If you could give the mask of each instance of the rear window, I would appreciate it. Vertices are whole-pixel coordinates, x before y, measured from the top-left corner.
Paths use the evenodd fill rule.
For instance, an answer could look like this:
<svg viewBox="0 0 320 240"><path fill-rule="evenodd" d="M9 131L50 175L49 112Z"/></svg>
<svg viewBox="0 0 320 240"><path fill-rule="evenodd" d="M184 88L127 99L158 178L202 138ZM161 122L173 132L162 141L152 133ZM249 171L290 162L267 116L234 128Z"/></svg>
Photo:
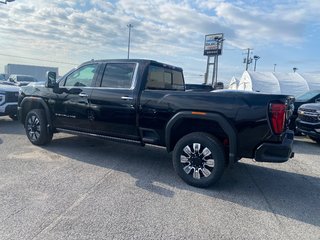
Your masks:
<svg viewBox="0 0 320 240"><path fill-rule="evenodd" d="M150 65L149 68L147 83L146 88L152 90L152 89L157 90L184 90L184 83L183 76L182 72L167 68L155 66Z"/></svg>
<svg viewBox="0 0 320 240"><path fill-rule="evenodd" d="M316 96L320 94L320 91L310 91L308 92L307 92L297 97L296 98L297 101L301 101L302 102L307 101Z"/></svg>

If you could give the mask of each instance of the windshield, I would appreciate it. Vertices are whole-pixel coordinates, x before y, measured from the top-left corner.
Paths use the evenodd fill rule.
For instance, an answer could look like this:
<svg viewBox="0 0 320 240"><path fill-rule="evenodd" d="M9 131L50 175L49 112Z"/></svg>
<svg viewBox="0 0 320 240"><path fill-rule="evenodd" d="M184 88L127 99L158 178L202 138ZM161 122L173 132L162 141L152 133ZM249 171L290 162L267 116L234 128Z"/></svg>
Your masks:
<svg viewBox="0 0 320 240"><path fill-rule="evenodd" d="M310 91L308 92L307 92L297 97L296 96L296 101L300 101L302 102L307 101L319 94L320 94L320 91Z"/></svg>
<svg viewBox="0 0 320 240"><path fill-rule="evenodd" d="M17 81L20 82L36 82L36 79L30 76L17 76Z"/></svg>

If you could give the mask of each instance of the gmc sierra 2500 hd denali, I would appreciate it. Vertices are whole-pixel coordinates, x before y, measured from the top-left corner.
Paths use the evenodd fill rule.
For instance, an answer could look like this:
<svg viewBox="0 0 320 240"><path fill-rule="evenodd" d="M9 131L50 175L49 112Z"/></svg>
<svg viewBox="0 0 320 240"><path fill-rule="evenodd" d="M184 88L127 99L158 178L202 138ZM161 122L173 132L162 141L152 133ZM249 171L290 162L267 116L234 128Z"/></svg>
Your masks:
<svg viewBox="0 0 320 240"><path fill-rule="evenodd" d="M260 162L284 162L293 156L292 150L293 132L287 129L288 122L293 109L291 109L293 98L285 95L270 95L258 93L219 90L210 92L185 90L183 72L181 68L149 60L102 60L86 62L67 74L56 82L55 73L49 72L47 81L45 86L23 86L19 96L18 109L20 121L24 124L27 136L34 145L43 145L49 143L54 133L63 132L99 137L106 139L135 143L142 145L151 144L166 147L168 152L173 151L173 166L178 175L189 184L199 187L206 187L216 182L221 176L226 166L231 166L243 157L252 158Z"/></svg>

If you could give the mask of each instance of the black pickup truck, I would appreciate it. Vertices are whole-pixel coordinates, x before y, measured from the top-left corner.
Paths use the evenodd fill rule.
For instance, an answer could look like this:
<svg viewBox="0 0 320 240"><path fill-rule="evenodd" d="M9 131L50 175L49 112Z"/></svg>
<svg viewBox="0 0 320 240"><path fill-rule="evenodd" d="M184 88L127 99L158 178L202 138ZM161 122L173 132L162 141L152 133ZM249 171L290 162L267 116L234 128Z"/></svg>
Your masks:
<svg viewBox="0 0 320 240"><path fill-rule="evenodd" d="M84 63L57 81L54 73L49 72L47 81L44 86L23 86L19 96L18 107L20 121L24 124L28 138L34 145L43 145L49 143L54 133L63 132L78 134L131 143L136 143L140 145L151 144L165 147L168 152L172 152L174 169L182 179L193 186L206 187L214 183L221 177L225 167L231 166L241 158L252 158L260 162L284 162L293 156L292 150L293 132L287 129L288 121L293 110L292 105L293 98L289 96L222 90L208 92L193 90L186 90L182 69L180 68L150 60L128 60L108 60L92 61Z"/></svg>

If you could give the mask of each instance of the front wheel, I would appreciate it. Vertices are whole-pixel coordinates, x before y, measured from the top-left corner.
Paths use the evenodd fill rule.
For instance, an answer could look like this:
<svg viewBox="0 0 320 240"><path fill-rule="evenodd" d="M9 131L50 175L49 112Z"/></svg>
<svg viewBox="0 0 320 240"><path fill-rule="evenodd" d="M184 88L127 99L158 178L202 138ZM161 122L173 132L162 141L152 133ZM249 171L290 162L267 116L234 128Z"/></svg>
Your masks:
<svg viewBox="0 0 320 240"><path fill-rule="evenodd" d="M177 173L184 181L190 185L197 187L207 187L217 182L221 177L223 173L225 165L225 156L224 152L223 147L219 140L212 136L206 133L199 132L195 132L187 135L180 139L177 143L174 149L173 154L173 164L174 168Z"/></svg>
<svg viewBox="0 0 320 240"><path fill-rule="evenodd" d="M47 121L44 110L40 109L34 109L29 112L28 113L25 120L25 128L27 136L31 143L35 145L44 145L48 143L52 140L53 135L52 132L47 130Z"/></svg>

